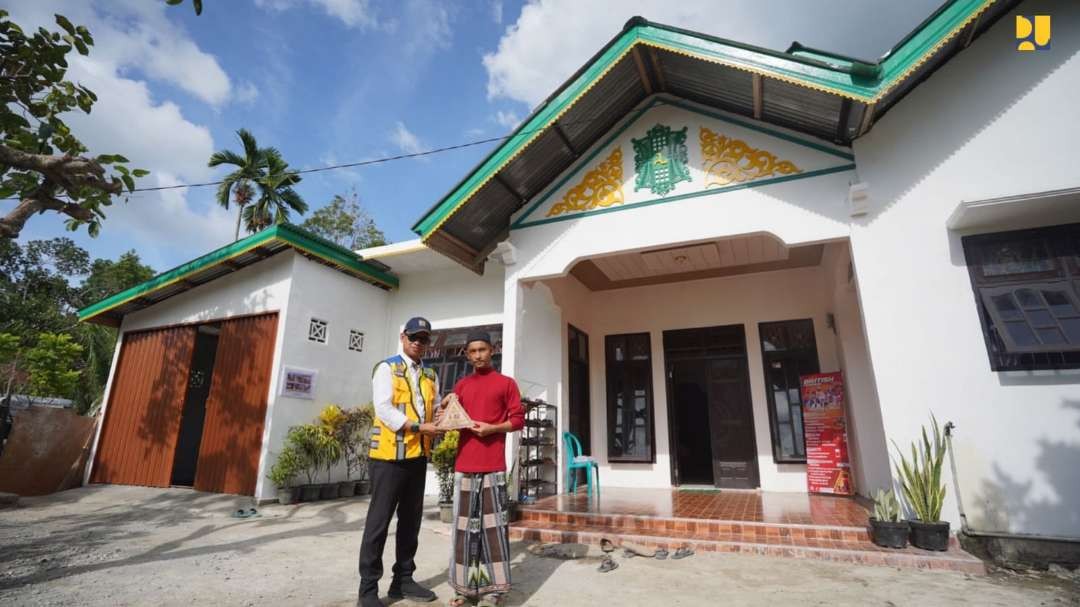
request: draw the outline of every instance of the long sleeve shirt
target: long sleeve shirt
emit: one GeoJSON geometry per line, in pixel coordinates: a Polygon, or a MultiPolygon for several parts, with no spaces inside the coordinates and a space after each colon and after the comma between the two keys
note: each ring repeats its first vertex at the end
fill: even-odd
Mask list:
{"type": "MultiPolygon", "coordinates": [[[[373,375],[373,398],[376,416],[393,431],[397,431],[408,422],[408,417],[392,404],[392,379],[390,365],[381,362],[376,368],[373,375]]],[[[424,420],[424,402],[419,386],[420,371],[422,364],[403,354],[402,358],[407,364],[406,376],[411,386],[414,399],[413,406],[420,420],[424,420]]],[[[436,394],[435,403],[439,402],[438,394],[436,394]]],[[[434,385],[438,386],[437,377],[434,385]]]]}
{"type": "MultiPolygon", "coordinates": [[[[519,431],[524,425],[524,413],[517,384],[513,379],[493,370],[472,373],[459,381],[454,390],[464,408],[472,420],[493,424],[499,424],[507,421],[511,422],[511,431],[519,431]]],[[[462,430],[460,434],[459,452],[456,461],[456,471],[466,473],[506,471],[505,444],[506,434],[499,432],[481,438],[468,430],[462,430]]]]}

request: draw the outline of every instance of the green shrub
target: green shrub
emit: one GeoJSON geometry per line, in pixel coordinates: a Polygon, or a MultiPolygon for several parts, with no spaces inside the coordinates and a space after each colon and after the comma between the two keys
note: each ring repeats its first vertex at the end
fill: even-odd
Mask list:
{"type": "Polygon", "coordinates": [[[894,442],[900,461],[897,466],[905,500],[918,521],[927,522],[939,522],[946,490],[942,477],[942,468],[946,447],[943,434],[932,414],[932,426],[933,442],[928,436],[926,426],[922,428],[922,440],[913,442],[911,446],[911,457],[910,462],[894,442]]]}

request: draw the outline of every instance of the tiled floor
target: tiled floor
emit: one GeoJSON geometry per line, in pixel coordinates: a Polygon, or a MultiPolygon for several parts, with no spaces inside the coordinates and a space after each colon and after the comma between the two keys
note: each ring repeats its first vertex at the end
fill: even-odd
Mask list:
{"type": "Polygon", "coordinates": [[[982,562],[962,551],[954,540],[948,552],[930,552],[912,547],[901,550],[882,549],[871,542],[867,530],[868,510],[854,498],[746,491],[721,491],[639,490],[610,488],[604,490],[599,499],[590,499],[583,494],[550,496],[521,509],[521,520],[514,524],[511,533],[513,538],[536,541],[598,544],[603,537],[618,544],[628,542],[652,548],[662,547],[670,551],[683,546],[693,546],[696,550],[746,553],[927,569],[941,569],[978,573],[985,572],[982,562]]]}
{"type": "Polygon", "coordinates": [[[546,497],[525,508],[534,511],[614,515],[621,514],[638,516],[803,525],[854,527],[865,527],[868,520],[868,510],[852,498],[794,493],[777,493],[727,490],[722,491],[661,489],[637,489],[607,488],[596,498],[590,499],[583,493],[546,497]]]}

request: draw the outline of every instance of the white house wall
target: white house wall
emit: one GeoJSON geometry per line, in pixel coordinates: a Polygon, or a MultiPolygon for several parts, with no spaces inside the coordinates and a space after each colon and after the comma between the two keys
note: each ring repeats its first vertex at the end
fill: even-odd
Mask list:
{"type": "MultiPolygon", "coordinates": [[[[292,287],[281,330],[282,348],[274,368],[272,389],[273,393],[264,440],[257,494],[260,498],[273,498],[275,489],[265,477],[291,426],[312,422],[323,407],[332,403],[348,408],[372,402],[371,372],[375,364],[386,356],[381,347],[385,342],[390,293],[299,255],[294,255],[292,287]],[[317,371],[313,400],[308,400],[280,395],[281,369],[284,365],[317,371]],[[308,328],[312,317],[328,322],[326,344],[308,340],[308,328]],[[350,329],[364,333],[364,347],[362,352],[348,350],[350,329]]],[[[332,480],[343,480],[343,467],[333,471],[332,480]]],[[[319,477],[325,480],[325,471],[319,477]]]]}
{"type": "MultiPolygon", "coordinates": [[[[1068,33],[1080,31],[1080,4],[1043,1],[1024,4],[1023,14],[1052,14],[1055,35],[1050,51],[1016,53],[1012,19],[1006,18],[911,93],[855,145],[859,176],[870,185],[872,213],[854,226],[851,241],[886,436],[902,445],[909,443],[934,413],[940,422],[953,421],[957,426],[954,442],[960,490],[973,529],[1080,537],[1080,475],[1080,371],[991,372],[959,233],[948,231],[945,221],[960,202],[1080,186],[1076,149],[1080,134],[1075,102],[1080,95],[1080,39],[1068,33]]],[[[951,473],[943,517],[957,525],[960,517],[951,473]]],[[[1041,217],[1032,216],[1025,223],[1038,226],[1041,217]]]]}

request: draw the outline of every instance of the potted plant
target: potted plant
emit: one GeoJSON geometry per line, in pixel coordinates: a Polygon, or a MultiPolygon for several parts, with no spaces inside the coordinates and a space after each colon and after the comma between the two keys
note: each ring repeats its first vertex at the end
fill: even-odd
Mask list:
{"type": "Polygon", "coordinates": [[[915,516],[915,520],[910,520],[911,542],[914,546],[929,550],[943,551],[947,549],[949,537],[949,523],[940,519],[946,488],[941,478],[946,445],[935,417],[931,416],[933,441],[928,436],[926,427],[922,427],[922,440],[913,442],[911,446],[911,457],[910,462],[896,446],[900,460],[898,469],[905,501],[915,516]]]}
{"type": "Polygon", "coordinates": [[[327,482],[325,490],[328,498],[352,496],[354,491],[354,483],[348,479],[335,483],[330,482],[332,468],[342,461],[345,454],[348,428],[346,428],[347,416],[340,406],[333,404],[328,404],[320,413],[318,420],[320,426],[326,437],[324,447],[326,451],[324,464],[327,472],[327,482]]]}
{"type": "Polygon", "coordinates": [[[287,445],[278,455],[276,461],[271,467],[268,478],[277,488],[277,501],[285,506],[299,500],[299,489],[291,482],[304,467],[302,458],[295,448],[287,445]]]}
{"type": "Polygon", "coordinates": [[[352,479],[354,474],[358,475],[354,485],[354,495],[367,495],[370,491],[370,482],[367,478],[370,449],[370,429],[375,418],[374,407],[369,403],[362,406],[356,407],[345,412],[345,420],[339,431],[339,440],[342,444],[345,459],[347,479],[352,479]]]}
{"type": "Polygon", "coordinates": [[[453,512],[454,466],[458,450],[459,432],[455,430],[446,433],[436,447],[432,450],[431,457],[437,476],[439,484],[439,496],[440,520],[445,523],[452,523],[453,512]]]}
{"type": "Polygon", "coordinates": [[[879,488],[874,499],[875,504],[873,516],[869,520],[870,524],[871,538],[874,544],[884,547],[895,548],[906,548],[909,529],[907,521],[900,521],[900,503],[892,489],[885,491],[879,488]]]}
{"type": "Polygon", "coordinates": [[[320,428],[312,423],[290,427],[286,439],[286,444],[296,450],[303,463],[302,469],[307,479],[308,483],[300,487],[302,501],[316,501],[320,499],[321,487],[315,483],[315,478],[323,461],[322,432],[320,428]]]}

